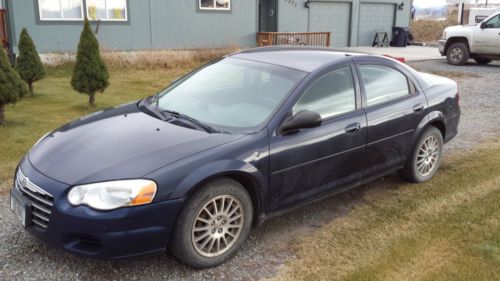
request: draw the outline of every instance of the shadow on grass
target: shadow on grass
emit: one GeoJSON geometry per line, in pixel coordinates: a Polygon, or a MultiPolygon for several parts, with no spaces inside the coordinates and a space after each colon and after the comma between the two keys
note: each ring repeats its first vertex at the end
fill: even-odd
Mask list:
{"type": "Polygon", "coordinates": [[[0,123],[0,128],[13,128],[24,127],[28,125],[27,122],[16,120],[9,120],[7,115],[5,120],[1,125],[0,123]]]}

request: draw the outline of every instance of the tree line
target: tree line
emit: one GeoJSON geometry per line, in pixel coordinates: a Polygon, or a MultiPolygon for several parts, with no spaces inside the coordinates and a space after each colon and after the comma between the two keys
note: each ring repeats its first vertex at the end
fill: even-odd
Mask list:
{"type": "MultiPolygon", "coordinates": [[[[16,60],[15,67],[11,65],[5,49],[0,47],[0,125],[4,123],[5,117],[5,106],[8,104],[14,104],[27,95],[34,96],[34,83],[45,77],[46,72],[34,43],[27,30],[24,27],[21,32],[18,45],[19,53],[16,60]]],[[[89,98],[89,106],[95,106],[95,94],[98,92],[103,92],[109,84],[109,74],[106,66],[100,55],[98,40],[92,31],[88,19],[85,19],[77,49],[76,60],[71,79],[71,85],[74,90],[82,94],[87,94],[89,98]]]]}

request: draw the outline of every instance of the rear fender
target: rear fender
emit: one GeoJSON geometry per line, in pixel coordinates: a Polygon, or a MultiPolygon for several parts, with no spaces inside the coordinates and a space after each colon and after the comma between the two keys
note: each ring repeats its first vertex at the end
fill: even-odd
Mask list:
{"type": "Polygon", "coordinates": [[[445,129],[447,123],[446,116],[440,111],[431,111],[424,117],[416,129],[412,139],[412,147],[414,147],[422,134],[425,128],[430,124],[436,121],[438,121],[442,122],[445,126],[445,129]]]}

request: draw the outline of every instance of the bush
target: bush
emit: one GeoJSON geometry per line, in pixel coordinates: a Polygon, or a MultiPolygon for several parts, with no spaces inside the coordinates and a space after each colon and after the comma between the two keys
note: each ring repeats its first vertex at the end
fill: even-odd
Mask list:
{"type": "Polygon", "coordinates": [[[28,88],[17,72],[13,68],[10,63],[4,48],[0,47],[0,124],[3,124],[4,120],[4,109],[5,105],[17,102],[19,98],[23,97],[28,92],[28,88]]]}
{"type": "Polygon", "coordinates": [[[36,47],[30,36],[25,28],[23,28],[20,37],[18,46],[19,50],[19,55],[17,59],[16,69],[19,74],[24,81],[28,84],[29,91],[32,96],[34,94],[33,87],[33,83],[41,79],[45,76],[45,71],[43,65],[37,52],[36,47]]]}
{"type": "Polygon", "coordinates": [[[426,19],[416,20],[412,21],[411,26],[411,31],[415,42],[419,42],[432,43],[437,41],[440,39],[445,28],[451,26],[458,25],[457,16],[457,12],[451,12],[448,16],[446,20],[438,20],[426,19]]]}
{"type": "Polygon", "coordinates": [[[109,84],[108,80],[109,76],[106,65],[104,63],[100,55],[99,46],[97,39],[91,29],[88,19],[84,20],[84,26],[81,34],[77,52],[76,62],[71,81],[71,85],[75,91],[89,95],[89,104],[94,107],[95,103],[95,92],[103,92],[109,84]]]}

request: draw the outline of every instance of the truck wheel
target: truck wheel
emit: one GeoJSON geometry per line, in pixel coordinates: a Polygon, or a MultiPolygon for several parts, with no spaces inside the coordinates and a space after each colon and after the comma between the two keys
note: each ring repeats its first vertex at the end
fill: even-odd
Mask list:
{"type": "Polygon", "coordinates": [[[469,59],[470,55],[468,47],[466,44],[459,42],[458,43],[454,43],[448,48],[447,53],[447,62],[453,65],[464,65],[469,59]]]}
{"type": "Polygon", "coordinates": [[[184,263],[196,268],[205,268],[219,265],[234,255],[245,241],[251,228],[253,213],[253,207],[250,195],[242,185],[232,179],[222,178],[208,183],[189,196],[177,219],[169,243],[169,250],[174,256],[184,263]]]}
{"type": "Polygon", "coordinates": [[[493,61],[490,59],[478,57],[476,58],[473,59],[479,64],[482,65],[490,64],[489,63],[493,61]]]}
{"type": "Polygon", "coordinates": [[[413,151],[404,168],[398,171],[402,178],[410,182],[419,183],[425,182],[431,179],[437,171],[440,165],[442,156],[443,140],[442,134],[437,128],[432,126],[425,130],[419,139],[413,151]]]}

